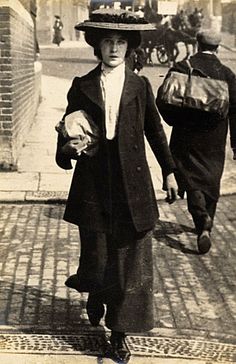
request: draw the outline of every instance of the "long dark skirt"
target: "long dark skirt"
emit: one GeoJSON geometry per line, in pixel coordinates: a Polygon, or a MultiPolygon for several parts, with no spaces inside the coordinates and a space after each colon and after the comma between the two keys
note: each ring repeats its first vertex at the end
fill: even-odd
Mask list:
{"type": "Polygon", "coordinates": [[[80,264],[77,272],[79,280],[79,290],[82,292],[88,292],[95,297],[106,304],[106,309],[105,322],[107,327],[112,330],[124,332],[141,332],[150,330],[154,327],[153,316],[153,275],[152,252],[152,232],[137,233],[132,226],[120,229],[119,234],[110,234],[87,231],[83,228],[80,228],[81,247],[80,264]]]}
{"type": "Polygon", "coordinates": [[[108,166],[106,175],[107,181],[107,201],[104,211],[104,220],[107,228],[104,232],[92,231],[88,231],[85,226],[80,226],[81,250],[80,261],[78,270],[79,286],[79,290],[83,292],[88,292],[100,301],[106,304],[106,311],[105,320],[106,326],[112,330],[124,332],[139,332],[151,330],[154,326],[153,321],[153,275],[152,252],[152,232],[136,232],[131,216],[124,187],[118,152],[118,142],[116,137],[114,140],[107,142],[107,156],[108,166]]]}

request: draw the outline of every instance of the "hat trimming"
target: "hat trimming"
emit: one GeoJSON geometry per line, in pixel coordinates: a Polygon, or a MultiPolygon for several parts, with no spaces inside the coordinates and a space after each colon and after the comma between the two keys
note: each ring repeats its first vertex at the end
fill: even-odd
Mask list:
{"type": "Polygon", "coordinates": [[[117,30],[135,31],[155,30],[155,26],[149,23],[143,18],[138,16],[136,13],[129,11],[121,9],[100,9],[92,12],[90,16],[90,19],[83,22],[75,25],[75,29],[84,31],[90,28],[102,29],[117,30]]]}

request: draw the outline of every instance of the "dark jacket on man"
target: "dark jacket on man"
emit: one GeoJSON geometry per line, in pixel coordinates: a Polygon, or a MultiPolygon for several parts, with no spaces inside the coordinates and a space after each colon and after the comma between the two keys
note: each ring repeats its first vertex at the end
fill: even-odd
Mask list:
{"type": "MultiPolygon", "coordinates": [[[[150,231],[154,226],[158,216],[158,212],[149,169],[146,159],[144,137],[145,135],[161,167],[164,176],[172,172],[174,168],[174,164],[158,114],[156,110],[155,102],[151,87],[147,79],[137,76],[126,67],[125,80],[120,106],[117,135],[118,150],[121,172],[121,181],[124,186],[128,206],[136,231],[150,231]]],[[[64,217],[66,221],[82,226],[95,231],[106,231],[105,215],[110,213],[110,196],[109,191],[111,187],[109,166],[112,162],[108,157],[108,142],[105,137],[105,113],[100,84],[100,64],[88,74],[80,78],[76,77],[73,81],[71,88],[68,93],[68,105],[65,116],[77,110],[83,110],[90,115],[101,131],[98,151],[92,158],[82,153],[77,162],[71,186],[64,217]]],[[[66,140],[59,134],[56,161],[61,168],[68,169],[72,168],[70,159],[60,151],[66,140]]]]}
{"type": "MultiPolygon", "coordinates": [[[[231,147],[236,149],[236,76],[228,67],[222,64],[215,54],[207,52],[199,52],[190,58],[190,62],[192,67],[199,70],[209,77],[213,79],[223,80],[227,82],[229,91],[229,110],[228,117],[224,118],[216,118],[207,112],[201,114],[197,111],[193,110],[176,111],[175,116],[165,108],[160,100],[160,95],[161,89],[159,89],[157,99],[157,104],[164,119],[169,124],[173,126],[170,143],[170,147],[177,167],[177,178],[181,197],[185,191],[198,190],[202,191],[213,200],[217,201],[219,196],[220,182],[224,166],[226,138],[229,123],[230,129],[231,147]]],[[[176,71],[188,74],[188,67],[186,61],[182,61],[170,70],[176,71]]]]}

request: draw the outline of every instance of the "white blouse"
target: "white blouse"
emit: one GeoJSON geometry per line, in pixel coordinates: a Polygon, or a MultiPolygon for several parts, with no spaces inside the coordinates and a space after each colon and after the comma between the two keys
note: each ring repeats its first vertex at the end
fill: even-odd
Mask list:
{"type": "Polygon", "coordinates": [[[125,64],[124,62],[118,66],[113,68],[109,67],[102,63],[101,72],[101,77],[100,81],[105,108],[105,120],[106,134],[106,138],[110,140],[114,138],[116,134],[116,129],[118,120],[120,103],[125,77],[125,64]]]}

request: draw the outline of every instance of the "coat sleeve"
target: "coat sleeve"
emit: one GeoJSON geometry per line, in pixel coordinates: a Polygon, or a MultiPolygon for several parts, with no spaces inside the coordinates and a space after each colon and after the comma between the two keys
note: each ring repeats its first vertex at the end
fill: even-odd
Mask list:
{"type": "Polygon", "coordinates": [[[236,149],[236,75],[232,72],[230,70],[230,73],[228,77],[229,97],[229,115],[228,113],[229,118],[230,136],[231,147],[234,149],[236,149]]]}
{"type": "Polygon", "coordinates": [[[166,176],[171,173],[175,170],[175,164],[172,157],[164,130],[161,121],[157,108],[155,104],[155,101],[151,86],[147,78],[143,77],[145,81],[146,85],[146,102],[145,119],[145,123],[144,127],[145,135],[152,150],[156,158],[162,169],[163,176],[166,176]]]}
{"type": "MultiPolygon", "coordinates": [[[[62,148],[66,143],[69,140],[65,139],[59,132],[57,140],[56,161],[57,165],[63,169],[64,169],[68,170],[73,168],[72,166],[71,159],[66,155],[62,152],[62,148]]],[[[73,81],[71,87],[68,92],[67,97],[68,103],[65,114],[64,115],[62,119],[62,121],[65,117],[65,116],[79,109],[78,100],[79,99],[78,94],[78,83],[79,79],[77,76],[73,81]]]]}

